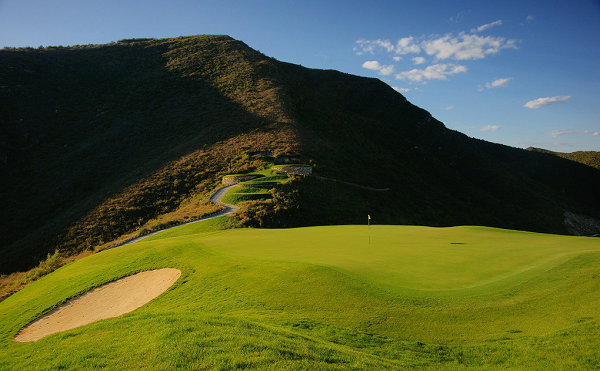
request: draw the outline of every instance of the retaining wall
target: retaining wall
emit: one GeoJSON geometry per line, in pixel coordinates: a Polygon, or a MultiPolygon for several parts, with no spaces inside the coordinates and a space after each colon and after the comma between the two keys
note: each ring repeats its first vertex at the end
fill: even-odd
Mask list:
{"type": "Polygon", "coordinates": [[[294,174],[308,176],[312,175],[312,167],[308,166],[275,166],[271,169],[283,172],[287,174],[294,174]]]}
{"type": "Polygon", "coordinates": [[[226,176],[222,178],[222,184],[225,185],[230,185],[245,181],[251,180],[257,177],[255,176],[226,176]]]}

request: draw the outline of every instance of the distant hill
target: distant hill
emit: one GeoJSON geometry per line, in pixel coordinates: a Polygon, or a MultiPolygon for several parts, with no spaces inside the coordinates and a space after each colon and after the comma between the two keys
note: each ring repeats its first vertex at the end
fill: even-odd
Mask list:
{"type": "Polygon", "coordinates": [[[578,151],[569,153],[555,152],[538,148],[530,147],[526,150],[531,151],[553,154],[560,157],[573,161],[581,163],[595,168],[600,170],[600,152],[596,151],[578,151]]]}
{"type": "Polygon", "coordinates": [[[479,225],[566,234],[565,210],[588,218],[600,219],[600,170],[545,153],[527,151],[474,139],[449,129],[381,81],[332,71],[314,70],[272,59],[227,36],[197,36],[158,40],[124,40],[106,45],[13,49],[0,50],[0,177],[0,274],[30,268],[56,248],[70,253],[92,248],[146,227],[160,216],[183,219],[212,211],[207,198],[225,173],[242,172],[262,165],[252,153],[269,152],[273,157],[294,156],[314,166],[314,174],[327,178],[305,177],[276,188],[273,200],[253,203],[239,215],[242,225],[270,227],[364,223],[368,213],[377,224],[479,225]],[[330,180],[334,179],[390,191],[378,192],[330,180]]]}

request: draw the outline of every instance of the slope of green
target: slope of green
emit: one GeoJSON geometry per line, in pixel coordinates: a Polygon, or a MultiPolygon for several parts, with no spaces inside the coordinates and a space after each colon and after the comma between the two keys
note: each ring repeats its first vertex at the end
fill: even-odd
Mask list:
{"type": "Polygon", "coordinates": [[[93,255],[64,267],[0,303],[0,369],[65,370],[106,368],[111,369],[312,369],[316,370],[437,369],[588,369],[597,368],[600,355],[600,281],[600,247],[596,239],[553,236],[472,227],[444,229],[403,227],[372,227],[372,245],[368,244],[365,226],[352,226],[263,231],[241,230],[190,234],[191,225],[175,229],[183,233],[166,235],[93,255]],[[11,340],[20,328],[65,300],[98,285],[138,271],[171,266],[182,270],[182,277],[169,291],[133,313],[44,338],[34,343],[16,343],[11,340]],[[423,283],[404,272],[430,278],[423,283]],[[394,282],[385,282],[386,275],[395,277],[394,282]],[[427,296],[425,288],[439,290],[427,296]],[[248,242],[247,252],[240,246],[248,242]],[[420,290],[402,290],[411,286],[420,290]]]}
{"type": "Polygon", "coordinates": [[[272,176],[267,176],[263,178],[254,179],[243,183],[246,184],[258,184],[268,182],[266,183],[276,182],[280,182],[285,180],[288,179],[287,175],[270,175],[272,176]]]}
{"type": "Polygon", "coordinates": [[[243,202],[245,202],[266,199],[270,199],[271,195],[268,189],[263,188],[247,187],[233,187],[222,199],[223,203],[236,205],[243,202]]]}
{"type": "Polygon", "coordinates": [[[272,195],[270,190],[283,182],[288,180],[288,176],[284,174],[282,175],[272,175],[278,172],[270,169],[271,164],[265,166],[265,169],[261,171],[255,171],[251,173],[241,174],[235,174],[238,175],[257,175],[257,178],[247,181],[242,182],[237,186],[232,188],[223,196],[222,201],[227,204],[235,205],[246,202],[272,199],[272,195]]]}
{"type": "Polygon", "coordinates": [[[364,226],[336,226],[273,230],[255,229],[242,229],[202,239],[203,243],[212,249],[227,254],[273,260],[300,261],[339,268],[357,275],[359,279],[383,284],[392,289],[426,290],[425,295],[439,294],[452,296],[486,291],[488,286],[501,286],[499,282],[506,281],[514,285],[514,280],[520,280],[562,263],[587,247],[591,251],[600,251],[599,240],[571,238],[578,248],[570,246],[569,237],[475,227],[436,228],[413,226],[364,226]]]}

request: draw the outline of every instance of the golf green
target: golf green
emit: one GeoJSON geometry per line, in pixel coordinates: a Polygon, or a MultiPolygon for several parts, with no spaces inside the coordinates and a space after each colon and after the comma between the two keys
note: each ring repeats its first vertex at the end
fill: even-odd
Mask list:
{"type": "MultiPolygon", "coordinates": [[[[411,226],[332,226],[277,230],[252,229],[235,230],[201,239],[204,244],[215,251],[230,255],[252,257],[261,259],[306,262],[338,268],[366,280],[400,290],[428,291],[428,295],[442,294],[446,291],[453,290],[452,295],[462,294],[455,291],[462,289],[479,289],[510,285],[555,266],[577,254],[589,251],[600,251],[600,242],[595,239],[559,236],[479,227],[438,228],[411,226]]],[[[473,290],[463,291],[470,294],[473,290]]]]}

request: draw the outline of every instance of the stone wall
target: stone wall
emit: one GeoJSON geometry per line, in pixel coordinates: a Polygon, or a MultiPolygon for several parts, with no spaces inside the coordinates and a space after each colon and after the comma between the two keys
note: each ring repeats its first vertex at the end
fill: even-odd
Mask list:
{"type": "Polygon", "coordinates": [[[226,176],[222,178],[222,184],[225,185],[230,185],[245,181],[251,180],[257,177],[255,176],[250,175],[252,176],[226,176]]]}
{"type": "Polygon", "coordinates": [[[307,176],[308,175],[312,175],[312,167],[308,166],[275,166],[271,168],[274,170],[283,172],[287,174],[294,174],[307,176]]]}

